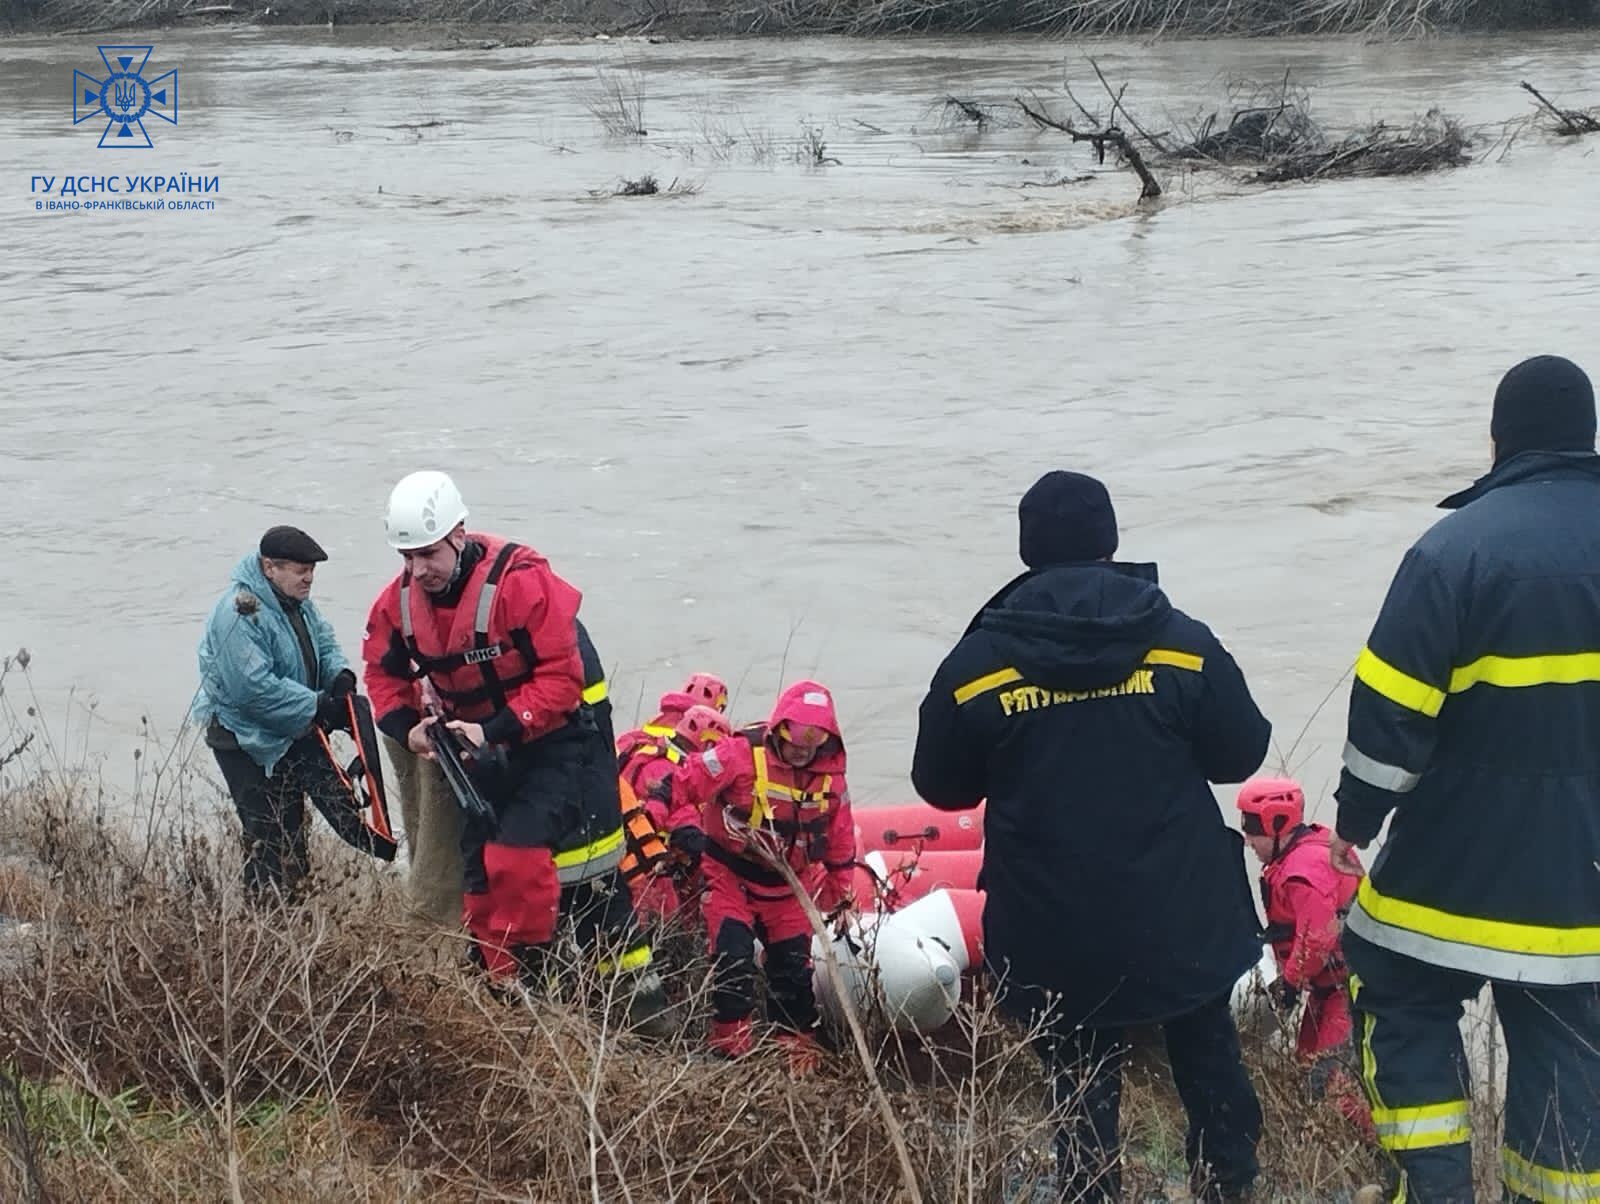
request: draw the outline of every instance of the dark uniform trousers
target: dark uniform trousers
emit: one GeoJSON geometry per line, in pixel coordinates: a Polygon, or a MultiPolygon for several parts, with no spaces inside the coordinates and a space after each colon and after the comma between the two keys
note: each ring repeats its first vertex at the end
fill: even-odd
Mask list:
{"type": "MultiPolygon", "coordinates": [[[[1242,1065],[1239,1039],[1227,995],[1162,1025],[1173,1078],[1189,1120],[1185,1152],[1199,1200],[1228,1200],[1253,1182],[1259,1170],[1255,1153],[1263,1121],[1258,1099],[1242,1065]]],[[[1118,1159],[1118,1124],[1123,1067],[1127,1050],[1122,1028],[1072,1029],[1060,1025],[1035,1041],[1051,1085],[1049,1102],[1058,1122],[1056,1153],[1062,1202],[1106,1202],[1122,1200],[1118,1159]]]]}
{"type": "MultiPolygon", "coordinates": [[[[596,972],[602,976],[643,972],[652,964],[652,950],[635,917],[630,893],[618,867],[622,832],[596,832],[585,816],[584,777],[594,770],[594,750],[577,741],[569,741],[547,750],[514,749],[508,772],[488,790],[498,818],[493,826],[478,817],[464,817],[462,836],[465,891],[480,894],[489,888],[483,862],[484,845],[490,841],[514,847],[554,849],[560,884],[557,939],[564,937],[591,959],[596,972]]],[[[523,945],[512,951],[523,968],[522,978],[531,987],[543,985],[554,966],[552,945],[523,945]]]]}
{"type": "Polygon", "coordinates": [[[1471,1079],[1459,1025],[1465,1006],[1489,980],[1505,1041],[1507,1063],[1502,1170],[1509,1199],[1550,1204],[1600,1200],[1600,984],[1566,987],[1523,986],[1431,965],[1374,945],[1347,931],[1344,940],[1362,1071],[1379,1143],[1399,1164],[1401,1184],[1396,1199],[1431,1204],[1470,1204],[1474,1200],[1471,1151],[1471,1079]]]}

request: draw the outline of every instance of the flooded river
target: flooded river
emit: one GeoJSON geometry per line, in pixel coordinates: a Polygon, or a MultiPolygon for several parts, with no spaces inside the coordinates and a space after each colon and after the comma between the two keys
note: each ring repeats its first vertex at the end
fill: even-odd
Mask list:
{"type": "MultiPolygon", "coordinates": [[[[143,715],[170,742],[195,689],[194,643],[234,562],[272,522],[303,524],[330,550],[315,591],[354,659],[368,602],[397,566],[380,521],[391,482],[419,466],[454,472],[478,526],[531,541],[578,585],[625,720],[692,669],[717,668],[734,681],[737,718],[758,718],[783,677],[814,673],[837,689],[860,801],[905,799],[917,704],[934,668],[979,603],[1017,570],[1015,499],[1044,469],[1066,466],[1102,475],[1119,505],[1125,556],[1156,561],[1175,603],[1209,622],[1238,656],[1287,753],[1329,819],[1350,667],[1403,549],[1437,514],[1433,503],[1485,467],[1489,397],[1502,370],[1529,353],[1565,353],[1600,375],[1596,148],[1526,134],[1450,175],[1246,191],[1171,176],[1167,204],[1135,214],[1136,182],[1055,132],[945,128],[939,106],[948,93],[997,104],[1033,91],[1065,116],[1064,71],[1085,104],[1101,103],[1082,46],[1016,39],[561,45],[484,51],[394,45],[386,33],[318,29],[103,37],[156,44],[146,75],[178,70],[179,124],[147,121],[155,149],[112,153],[67,108],[72,69],[98,66],[95,36],[0,41],[0,362],[0,481],[7,513],[0,646],[30,648],[38,707],[64,760],[103,758],[108,783],[128,781],[143,715]],[[111,173],[219,176],[218,209],[199,213],[36,213],[29,177],[111,173]],[[605,78],[639,85],[646,139],[610,138],[588,105],[605,78]],[[604,194],[648,172],[693,194],[622,199],[604,194]],[[838,163],[793,162],[809,125],[838,163]],[[1055,173],[1093,181],[1040,188],[1055,173]]],[[[1099,43],[1093,53],[1147,123],[1167,130],[1225,101],[1230,76],[1297,80],[1327,123],[1409,119],[1434,104],[1472,124],[1527,115],[1522,78],[1570,104],[1596,104],[1600,38],[1592,34],[1386,46],[1309,42],[1099,43]]],[[[13,678],[6,703],[34,703],[13,678]]]]}

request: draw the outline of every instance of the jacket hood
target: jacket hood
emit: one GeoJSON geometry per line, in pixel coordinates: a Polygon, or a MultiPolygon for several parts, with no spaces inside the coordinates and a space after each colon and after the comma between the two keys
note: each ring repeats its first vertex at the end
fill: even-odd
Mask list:
{"type": "Polygon", "coordinates": [[[661,695],[658,700],[658,712],[663,716],[675,716],[680,717],[699,701],[695,697],[681,691],[670,691],[661,695]]]}
{"type": "Polygon", "coordinates": [[[845,753],[843,740],[831,692],[819,682],[802,680],[792,684],[780,694],[768,720],[768,739],[773,739],[780,724],[787,722],[822,727],[832,737],[807,768],[814,772],[838,772],[843,770],[845,753]]]}
{"type": "Polygon", "coordinates": [[[1029,681],[1046,688],[1075,690],[1101,688],[1127,680],[1155,645],[1173,610],[1169,600],[1158,585],[1156,565],[1097,562],[1051,567],[1022,575],[999,592],[968,627],[987,635],[999,659],[1010,663],[1029,681]]]}
{"type": "Polygon", "coordinates": [[[1442,509],[1458,509],[1478,499],[1498,487],[1550,475],[1600,477],[1600,455],[1593,452],[1528,451],[1513,456],[1498,464],[1470,486],[1443,499],[1437,506],[1442,509]]]}

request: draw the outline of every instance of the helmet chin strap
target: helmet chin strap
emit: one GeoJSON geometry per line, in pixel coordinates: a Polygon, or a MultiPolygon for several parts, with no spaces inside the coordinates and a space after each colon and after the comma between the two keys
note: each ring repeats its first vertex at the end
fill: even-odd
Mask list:
{"type": "Polygon", "coordinates": [[[461,541],[457,542],[456,533],[453,533],[445,538],[456,553],[456,559],[449,578],[439,589],[427,592],[440,595],[449,593],[457,584],[461,576],[463,560],[462,554],[466,540],[464,533],[459,537],[461,541]]]}

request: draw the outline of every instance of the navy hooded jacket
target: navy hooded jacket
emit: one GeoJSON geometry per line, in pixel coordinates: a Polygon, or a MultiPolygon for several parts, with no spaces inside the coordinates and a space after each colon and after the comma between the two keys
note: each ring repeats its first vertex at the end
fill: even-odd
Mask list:
{"type": "Polygon", "coordinates": [[[1356,667],[1338,802],[1337,833],[1354,844],[1372,840],[1392,811],[1389,834],[1358,894],[1347,927],[1364,939],[1424,962],[1500,980],[1560,986],[1600,981],[1600,455],[1529,450],[1505,460],[1472,486],[1440,503],[1455,512],[1436,523],[1404,557],[1356,667]]]}
{"type": "Polygon", "coordinates": [[[986,605],[936,673],[922,706],[911,780],[920,796],[940,809],[961,810],[987,798],[983,865],[985,955],[1014,1012],[1035,1008],[1052,991],[1067,1021],[1102,1027],[1169,1020],[1227,993],[1260,956],[1259,928],[1239,834],[1225,824],[1208,782],[1240,782],[1261,766],[1271,733],[1235,662],[1208,628],[1173,607],[1157,583],[1155,566],[1098,562],[1052,566],[1022,574],[986,605]]]}

